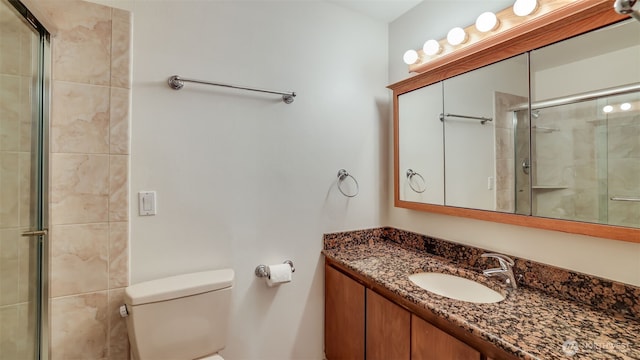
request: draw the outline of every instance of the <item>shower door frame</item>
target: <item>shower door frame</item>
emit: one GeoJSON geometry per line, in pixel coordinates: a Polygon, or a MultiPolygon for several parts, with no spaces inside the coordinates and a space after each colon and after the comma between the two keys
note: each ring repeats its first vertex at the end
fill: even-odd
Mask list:
{"type": "Polygon", "coordinates": [[[49,338],[49,299],[48,276],[49,261],[48,228],[48,205],[49,193],[48,189],[49,149],[50,78],[51,68],[50,34],[47,30],[28,9],[24,4],[17,0],[7,0],[26,21],[38,36],[37,54],[32,55],[32,59],[37,58],[37,75],[33,78],[32,109],[32,129],[31,146],[32,152],[31,197],[35,196],[35,201],[31,200],[35,207],[36,218],[34,222],[36,227],[21,235],[37,239],[36,254],[37,259],[36,302],[36,317],[34,347],[34,360],[46,360],[50,359],[49,338]]]}

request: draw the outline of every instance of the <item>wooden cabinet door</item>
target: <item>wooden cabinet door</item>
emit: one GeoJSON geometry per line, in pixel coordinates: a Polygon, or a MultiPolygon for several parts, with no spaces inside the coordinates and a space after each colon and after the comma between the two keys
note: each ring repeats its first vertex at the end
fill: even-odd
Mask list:
{"type": "Polygon", "coordinates": [[[480,360],[481,356],[479,352],[466,344],[446,333],[420,318],[412,314],[411,327],[411,360],[480,360]]]}
{"type": "Polygon", "coordinates": [[[366,322],[366,356],[367,360],[410,360],[410,329],[411,314],[406,310],[388,300],[374,292],[367,289],[366,322]]]}
{"type": "Polygon", "coordinates": [[[325,355],[328,360],[363,360],[365,356],[365,287],[330,266],[325,265],[325,327],[324,331],[325,347],[325,355]]]}

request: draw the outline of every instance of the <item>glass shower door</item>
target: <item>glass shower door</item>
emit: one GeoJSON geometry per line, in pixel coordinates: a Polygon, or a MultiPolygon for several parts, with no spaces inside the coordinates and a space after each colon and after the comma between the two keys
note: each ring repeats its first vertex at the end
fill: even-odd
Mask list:
{"type": "Polygon", "coordinates": [[[601,196],[603,203],[606,203],[606,215],[609,224],[633,227],[640,227],[640,92],[608,97],[599,101],[599,108],[606,120],[606,141],[603,147],[606,152],[607,168],[600,171],[606,174],[608,180],[606,184],[601,185],[601,196]]]}
{"type": "Polygon", "coordinates": [[[46,236],[44,231],[43,180],[43,128],[44,110],[43,77],[44,51],[47,47],[47,34],[42,30],[36,30],[37,22],[33,19],[27,20],[28,12],[21,4],[12,0],[0,0],[0,360],[17,359],[41,359],[47,357],[40,355],[41,337],[42,297],[43,242],[46,236]]]}
{"type": "Polygon", "coordinates": [[[633,227],[640,227],[640,91],[615,95],[606,95],[592,100],[567,103],[533,110],[531,122],[531,212],[536,216],[633,227]]]}

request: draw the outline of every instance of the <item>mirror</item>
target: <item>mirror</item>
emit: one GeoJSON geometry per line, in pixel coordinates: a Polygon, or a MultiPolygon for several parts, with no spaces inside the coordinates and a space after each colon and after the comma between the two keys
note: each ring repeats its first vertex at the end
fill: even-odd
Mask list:
{"type": "Polygon", "coordinates": [[[439,119],[439,115],[442,111],[443,97],[442,82],[434,84],[409,92],[398,97],[399,142],[400,150],[399,166],[403,173],[404,179],[400,184],[400,199],[407,201],[440,205],[444,205],[444,149],[443,124],[439,119]]]}
{"type": "Polygon", "coordinates": [[[401,189],[400,196],[402,200],[468,208],[513,212],[515,199],[513,175],[513,107],[528,102],[529,83],[527,55],[523,54],[398,96],[398,105],[400,169],[405,178],[400,185],[401,189]]]}
{"type": "Polygon", "coordinates": [[[467,208],[513,212],[514,207],[513,152],[513,113],[511,109],[519,104],[527,103],[529,90],[527,53],[448,79],[444,80],[444,99],[445,187],[445,205],[467,208]]]}
{"type": "Polygon", "coordinates": [[[640,242],[640,98],[640,23],[630,20],[616,23],[611,10],[602,8],[597,14],[570,14],[545,29],[534,29],[522,36],[528,47],[518,55],[509,53],[513,48],[501,50],[499,41],[492,50],[500,54],[490,58],[488,49],[476,49],[482,59],[470,59],[471,54],[452,62],[440,64],[413,78],[390,86],[394,90],[396,206],[527,226],[640,242]],[[559,40],[566,38],[591,29],[599,29],[549,45],[544,38],[559,40]],[[560,24],[575,17],[573,24],[560,24]],[[440,125],[433,117],[439,117],[443,120],[440,125]],[[456,69],[456,61],[464,65],[456,69]],[[470,68],[469,61],[478,65],[470,68]]]}
{"type": "MultiPolygon", "coordinates": [[[[640,22],[629,20],[531,52],[532,97],[530,150],[530,213],[535,216],[635,227],[640,227],[640,22]]],[[[518,162],[528,162],[528,154],[518,154],[518,162]]],[[[519,209],[518,213],[526,213],[526,209],[519,209]]],[[[525,187],[518,184],[519,191],[525,187]]]]}

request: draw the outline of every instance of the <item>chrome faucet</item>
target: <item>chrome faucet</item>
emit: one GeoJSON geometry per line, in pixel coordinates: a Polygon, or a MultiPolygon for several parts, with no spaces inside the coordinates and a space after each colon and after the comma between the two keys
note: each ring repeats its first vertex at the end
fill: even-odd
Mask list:
{"type": "Polygon", "coordinates": [[[511,285],[513,289],[517,289],[517,285],[513,271],[514,261],[510,258],[504,255],[495,253],[485,253],[480,256],[483,257],[490,257],[495,258],[499,261],[500,267],[496,268],[487,269],[483,271],[484,275],[489,276],[501,276],[506,279],[506,283],[511,285]]]}

